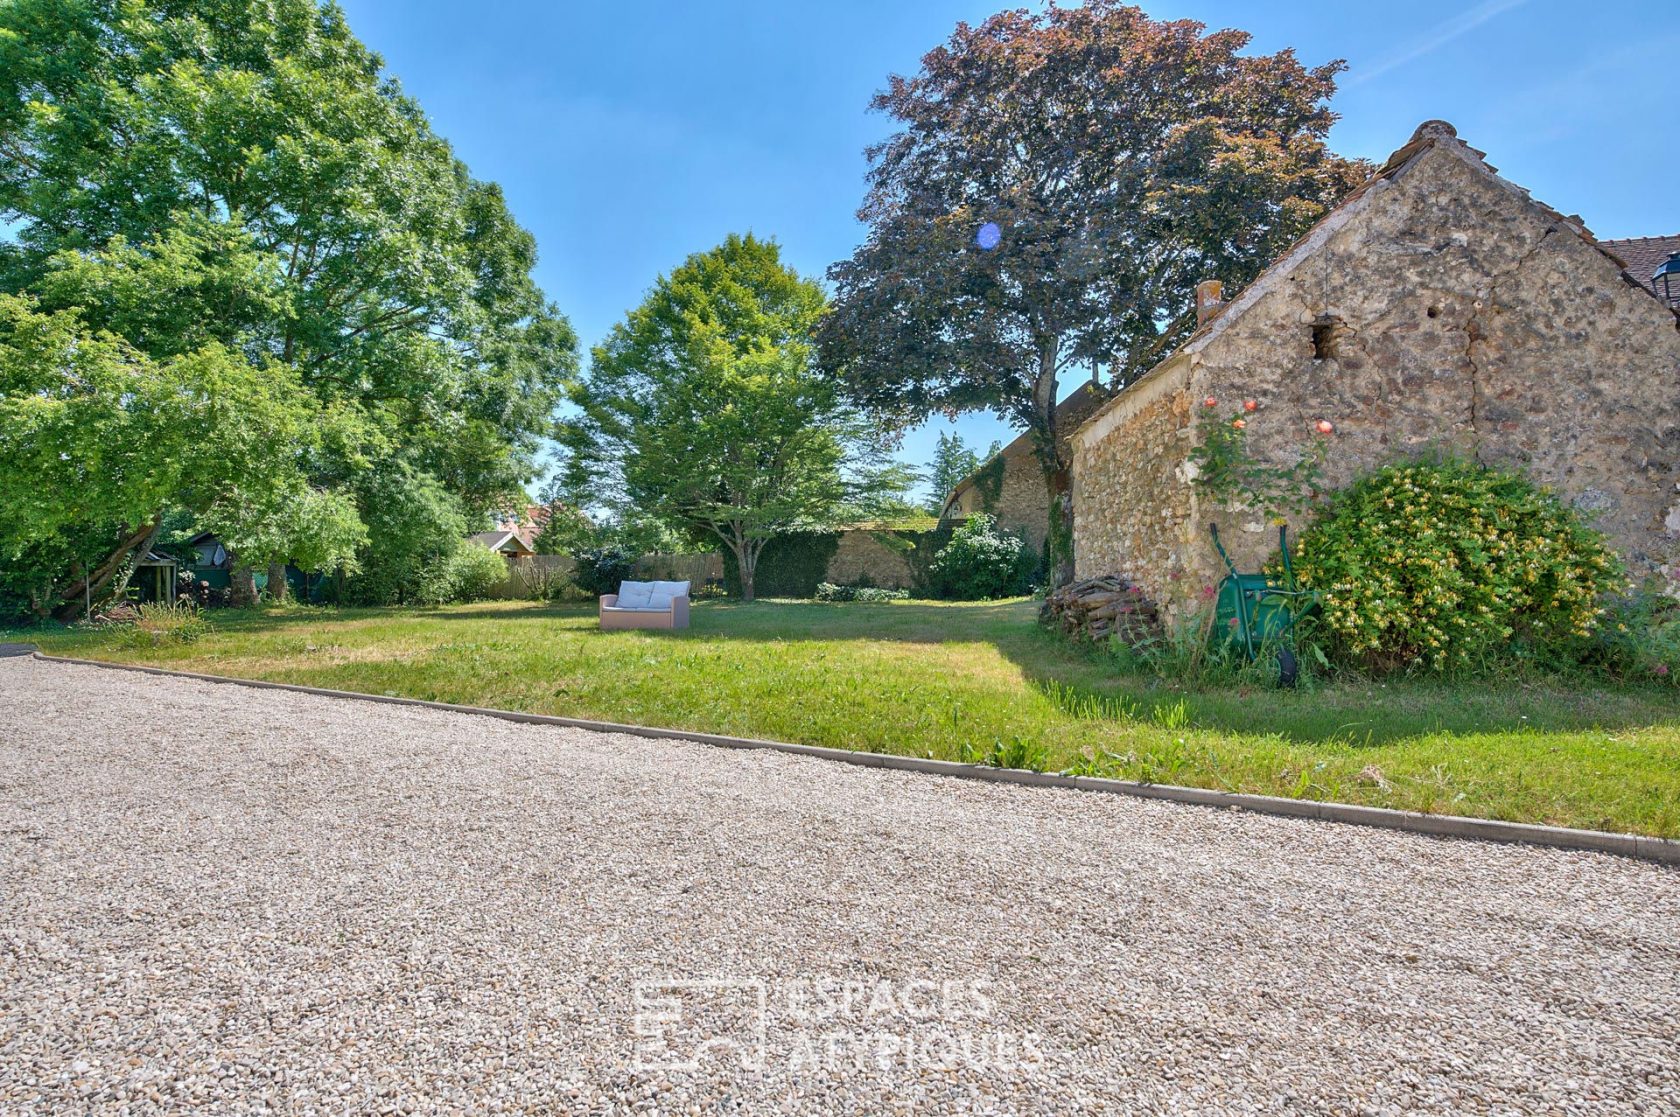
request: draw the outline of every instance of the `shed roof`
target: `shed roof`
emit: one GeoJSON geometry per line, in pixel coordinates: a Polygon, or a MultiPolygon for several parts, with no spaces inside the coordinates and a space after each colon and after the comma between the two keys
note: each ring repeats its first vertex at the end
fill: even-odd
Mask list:
{"type": "Polygon", "coordinates": [[[534,553],[532,546],[516,532],[504,530],[474,533],[467,536],[468,540],[475,542],[493,551],[526,554],[534,553]]]}

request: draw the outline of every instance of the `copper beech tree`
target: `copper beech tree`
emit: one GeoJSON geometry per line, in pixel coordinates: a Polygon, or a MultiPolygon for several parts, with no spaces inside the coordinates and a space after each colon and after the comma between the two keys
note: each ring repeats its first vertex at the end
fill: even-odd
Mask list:
{"type": "Polygon", "coordinates": [[[1243,54],[1251,36],[1190,21],[1155,22],[1139,8],[1093,0],[1082,7],[1003,12],[974,27],[965,23],[909,77],[893,76],[871,105],[897,122],[900,130],[869,150],[868,195],[859,213],[869,231],[854,255],[829,269],[836,297],[819,335],[821,358],[863,406],[906,425],[935,412],[991,411],[1031,432],[1050,496],[1049,558],[1055,583],[1071,578],[1070,464],[1054,416],[1063,376],[1076,366],[1105,367],[1111,392],[1133,380],[1192,331],[1194,286],[1205,277],[1240,286],[1364,177],[1365,165],[1336,156],[1326,145],[1339,60],[1308,69],[1289,50],[1267,55],[1243,54]]]}

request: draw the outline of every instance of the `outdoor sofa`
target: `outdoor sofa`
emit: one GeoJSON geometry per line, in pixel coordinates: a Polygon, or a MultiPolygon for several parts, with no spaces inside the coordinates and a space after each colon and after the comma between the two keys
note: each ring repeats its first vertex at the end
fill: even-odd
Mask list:
{"type": "Polygon", "coordinates": [[[602,630],[641,628],[654,629],[687,629],[689,622],[689,581],[660,581],[646,582],[626,581],[621,583],[618,593],[605,595],[599,599],[599,625],[602,630]]]}

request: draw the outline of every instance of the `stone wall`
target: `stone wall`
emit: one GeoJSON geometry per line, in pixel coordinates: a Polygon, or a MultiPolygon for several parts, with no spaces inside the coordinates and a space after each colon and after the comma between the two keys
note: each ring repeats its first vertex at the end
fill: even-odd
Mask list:
{"type": "Polygon", "coordinates": [[[1262,405],[1248,422],[1249,450],[1281,465],[1299,458],[1322,418],[1335,424],[1324,480],[1336,488],[1379,465],[1440,448],[1472,456],[1487,464],[1523,470],[1592,515],[1637,576],[1671,568],[1680,545],[1680,333],[1674,314],[1625,279],[1619,267],[1564,219],[1497,177],[1448,132],[1334,215],[1169,361],[1118,397],[1076,436],[1076,560],[1080,578],[1119,571],[1145,584],[1169,607],[1183,605],[1224,573],[1205,535],[1207,519],[1216,518],[1241,568],[1254,569],[1275,549],[1275,533],[1252,513],[1201,508],[1187,480],[1196,401],[1214,395],[1222,415],[1248,397],[1262,405]]]}
{"type": "Polygon", "coordinates": [[[837,548],[828,563],[825,581],[839,585],[853,585],[865,583],[882,588],[909,589],[915,584],[908,556],[910,542],[902,540],[897,548],[888,544],[888,534],[864,529],[851,529],[840,534],[837,548]]]}
{"type": "Polygon", "coordinates": [[[1031,448],[1013,443],[958,492],[948,510],[949,517],[959,519],[982,513],[994,515],[1000,527],[1023,538],[1041,554],[1048,534],[1048,492],[1042,467],[1031,448]]]}
{"type": "Polygon", "coordinates": [[[1081,579],[1117,572],[1140,582],[1171,616],[1179,596],[1168,590],[1195,576],[1194,531],[1196,495],[1184,467],[1191,444],[1191,403],[1184,369],[1167,365],[1131,387],[1115,402],[1113,433],[1095,441],[1077,442],[1073,474],[1076,577],[1081,579]]]}

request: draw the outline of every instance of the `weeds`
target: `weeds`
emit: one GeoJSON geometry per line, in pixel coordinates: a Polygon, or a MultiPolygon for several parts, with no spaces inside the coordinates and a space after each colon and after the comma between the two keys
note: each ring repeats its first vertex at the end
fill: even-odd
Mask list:
{"type": "Polygon", "coordinates": [[[135,618],[131,623],[121,626],[123,641],[133,647],[156,647],[167,644],[192,644],[210,632],[212,628],[195,605],[184,603],[140,604],[135,618]]]}
{"type": "Polygon", "coordinates": [[[1005,769],[1013,769],[1043,772],[1049,768],[1049,752],[1045,745],[1018,735],[1012,735],[1006,743],[1002,738],[995,738],[989,749],[981,750],[969,742],[964,742],[960,749],[962,763],[1005,769]]]}

